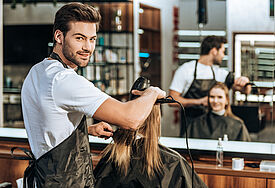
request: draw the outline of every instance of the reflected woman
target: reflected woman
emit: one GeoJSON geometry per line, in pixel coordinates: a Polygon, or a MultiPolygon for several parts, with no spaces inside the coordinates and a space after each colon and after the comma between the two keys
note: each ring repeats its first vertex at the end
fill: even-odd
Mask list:
{"type": "MultiPolygon", "coordinates": [[[[96,167],[94,173],[96,181],[95,187],[131,187],[182,187],[191,188],[192,184],[192,170],[188,163],[180,154],[173,150],[159,144],[160,130],[160,105],[154,105],[150,115],[140,127],[135,131],[119,129],[115,132],[113,137],[114,143],[107,146],[103,153],[103,157],[96,167]]],[[[206,186],[196,173],[194,175],[194,187],[206,187],[206,186]]]]}
{"type": "Polygon", "coordinates": [[[232,141],[251,141],[248,131],[243,121],[232,113],[229,98],[229,94],[228,89],[225,84],[221,83],[222,82],[217,82],[210,90],[208,94],[208,103],[209,109],[208,113],[207,113],[192,121],[188,127],[188,136],[191,138],[214,139],[222,138],[226,134],[228,135],[228,139],[232,141]]]}

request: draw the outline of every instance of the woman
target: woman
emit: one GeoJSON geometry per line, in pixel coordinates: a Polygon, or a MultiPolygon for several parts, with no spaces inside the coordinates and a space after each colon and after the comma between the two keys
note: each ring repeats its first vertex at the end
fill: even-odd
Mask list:
{"type": "Polygon", "coordinates": [[[196,119],[191,122],[188,128],[188,136],[192,138],[200,138],[217,139],[224,136],[224,134],[227,134],[229,140],[240,141],[251,141],[249,134],[246,127],[241,119],[236,116],[232,113],[229,99],[229,95],[228,88],[222,82],[217,82],[210,90],[208,94],[208,101],[209,111],[205,114],[196,119]]]}
{"type": "MultiPolygon", "coordinates": [[[[120,129],[117,130],[113,137],[114,143],[108,145],[103,154],[103,157],[96,167],[94,173],[96,180],[95,187],[165,187],[186,187],[190,188],[192,185],[192,170],[187,161],[178,153],[159,144],[158,142],[160,135],[160,105],[154,105],[151,113],[142,125],[135,131],[120,129]]],[[[207,187],[197,175],[198,174],[194,174],[194,187],[207,187]]]]}

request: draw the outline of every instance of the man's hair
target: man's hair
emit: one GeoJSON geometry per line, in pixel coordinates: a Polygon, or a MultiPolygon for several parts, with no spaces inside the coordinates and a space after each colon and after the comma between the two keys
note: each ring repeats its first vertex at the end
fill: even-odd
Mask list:
{"type": "Polygon", "coordinates": [[[200,55],[208,55],[211,49],[216,48],[218,51],[221,48],[222,44],[223,44],[227,42],[226,38],[222,36],[207,36],[203,41],[201,45],[201,51],[200,55]]]}
{"type": "MultiPolygon", "coordinates": [[[[56,30],[60,30],[63,34],[64,38],[69,30],[70,30],[69,25],[70,22],[86,22],[95,23],[97,31],[98,31],[99,27],[99,23],[101,19],[101,15],[100,15],[99,11],[90,5],[75,2],[73,3],[69,3],[60,8],[57,12],[55,16],[54,24],[53,29],[53,34],[54,34],[56,30]]],[[[54,40],[54,46],[56,42],[54,38],[54,40]]]]}

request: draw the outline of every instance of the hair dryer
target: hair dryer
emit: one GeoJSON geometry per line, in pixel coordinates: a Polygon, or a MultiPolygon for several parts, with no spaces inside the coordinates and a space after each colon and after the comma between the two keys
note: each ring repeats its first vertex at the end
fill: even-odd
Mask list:
{"type": "MultiPolygon", "coordinates": [[[[140,96],[132,94],[132,90],[136,90],[143,91],[149,87],[150,85],[150,80],[144,77],[139,77],[134,83],[130,91],[129,98],[129,100],[132,100],[137,98],[140,96]]],[[[176,103],[176,101],[170,96],[168,96],[168,97],[160,99],[158,99],[157,98],[156,103],[164,104],[162,103],[176,103]]]]}

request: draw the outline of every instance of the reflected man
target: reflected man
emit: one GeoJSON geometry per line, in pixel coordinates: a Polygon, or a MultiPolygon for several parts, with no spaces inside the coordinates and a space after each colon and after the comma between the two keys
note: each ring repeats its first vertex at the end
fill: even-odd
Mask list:
{"type": "MultiPolygon", "coordinates": [[[[225,38],[220,36],[208,36],[202,41],[201,48],[200,57],[198,61],[193,61],[185,63],[179,67],[176,71],[173,79],[169,89],[169,93],[173,98],[181,103],[185,107],[187,124],[193,119],[205,113],[207,108],[206,107],[208,104],[208,99],[207,95],[210,89],[217,81],[220,82],[225,83],[228,88],[232,88],[245,93],[249,93],[251,90],[251,86],[247,86],[250,80],[246,77],[241,77],[234,79],[233,73],[223,69],[219,67],[221,64],[225,54],[225,48],[224,44],[227,42],[225,38]]],[[[181,125],[180,136],[183,136],[184,132],[184,124],[183,113],[181,113],[181,125]]],[[[176,104],[170,104],[170,106],[179,106],[176,104]]]]}

